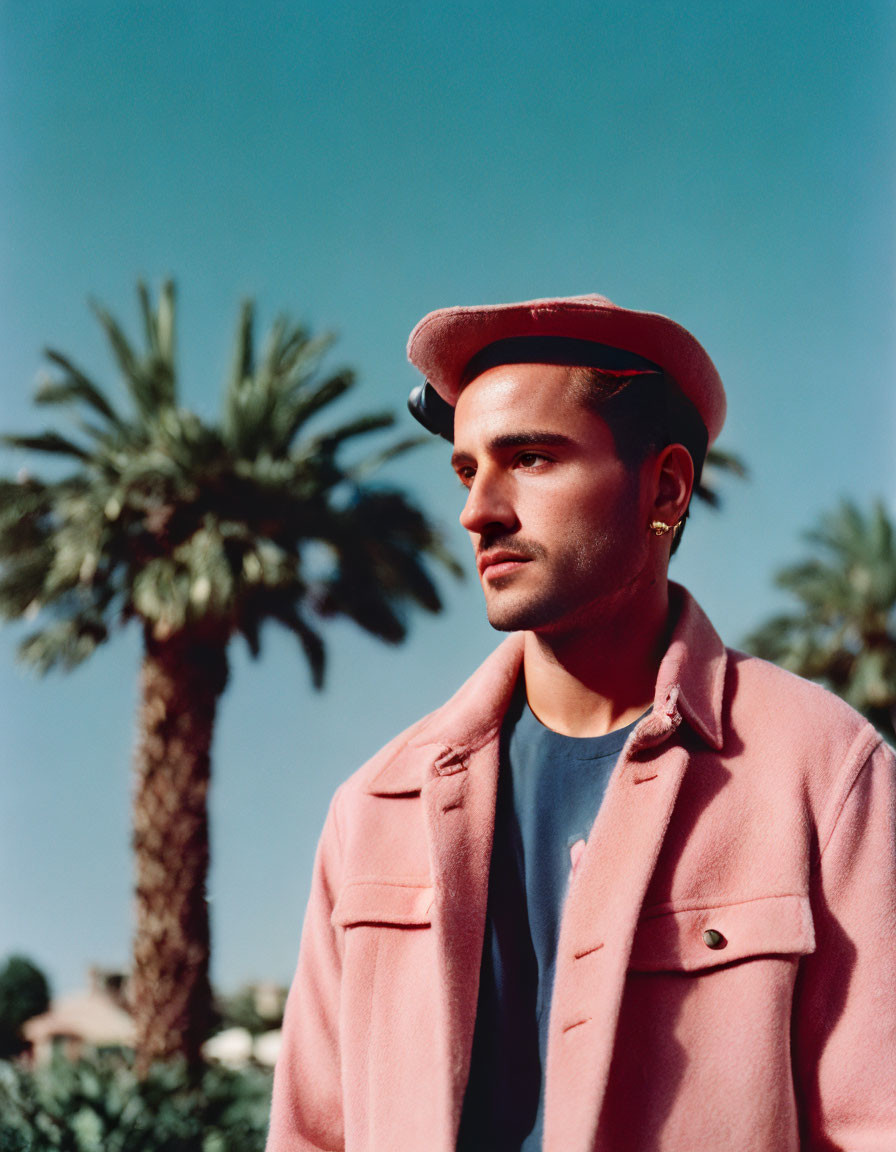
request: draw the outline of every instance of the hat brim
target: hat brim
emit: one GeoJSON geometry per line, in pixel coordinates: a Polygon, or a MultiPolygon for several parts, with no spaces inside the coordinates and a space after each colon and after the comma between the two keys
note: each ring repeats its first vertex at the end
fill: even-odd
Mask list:
{"type": "Polygon", "coordinates": [[[634,353],[661,366],[696,407],[707,428],[710,444],[715,440],[724,422],[727,400],[719,373],[701,344],[684,328],[664,315],[621,308],[602,296],[589,296],[539,300],[503,305],[445,308],[430,313],[417,324],[409,337],[407,356],[444,400],[453,406],[465,381],[464,373],[473,356],[495,341],[522,336],[563,337],[594,341],[634,353]]]}

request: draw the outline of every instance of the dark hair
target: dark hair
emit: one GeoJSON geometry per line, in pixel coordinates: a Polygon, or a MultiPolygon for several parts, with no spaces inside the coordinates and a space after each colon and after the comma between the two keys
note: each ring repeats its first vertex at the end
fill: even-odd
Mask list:
{"type": "MultiPolygon", "coordinates": [[[[626,375],[594,367],[572,367],[570,378],[583,403],[602,418],[610,428],[620,459],[631,469],[637,469],[650,454],[674,443],[683,444],[693,460],[696,486],[700,479],[708,445],[708,432],[696,408],[667,373],[661,370],[640,372],[626,375]]],[[[689,510],[684,513],[672,545],[672,554],[678,549],[689,510]]]]}

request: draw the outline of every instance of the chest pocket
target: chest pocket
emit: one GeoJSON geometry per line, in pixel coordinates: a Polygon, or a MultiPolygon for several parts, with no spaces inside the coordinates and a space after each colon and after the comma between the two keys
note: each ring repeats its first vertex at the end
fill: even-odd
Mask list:
{"type": "Polygon", "coordinates": [[[757,898],[740,902],[695,906],[662,906],[645,910],[638,924],[629,965],[630,970],[645,972],[680,971],[699,971],[741,960],[765,956],[810,954],[815,948],[814,932],[809,899],[803,895],[790,894],[757,898]]]}
{"type": "Polygon", "coordinates": [[[420,881],[400,881],[364,880],[349,881],[340,892],[331,916],[332,926],[345,928],[363,925],[377,925],[403,927],[428,927],[432,921],[431,912],[434,900],[434,891],[428,880],[420,881]]]}

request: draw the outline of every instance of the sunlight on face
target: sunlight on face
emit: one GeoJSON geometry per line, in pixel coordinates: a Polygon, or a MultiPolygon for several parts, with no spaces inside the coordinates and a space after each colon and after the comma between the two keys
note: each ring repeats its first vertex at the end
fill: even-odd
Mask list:
{"type": "Polygon", "coordinates": [[[455,414],[455,449],[451,462],[468,495],[460,520],[471,536],[491,624],[499,630],[550,630],[578,626],[584,616],[604,610],[618,597],[628,595],[644,573],[647,549],[639,478],[620,461],[609,425],[580,402],[570,385],[570,368],[552,365],[517,364],[494,367],[469,383],[458,398],[455,414]]]}

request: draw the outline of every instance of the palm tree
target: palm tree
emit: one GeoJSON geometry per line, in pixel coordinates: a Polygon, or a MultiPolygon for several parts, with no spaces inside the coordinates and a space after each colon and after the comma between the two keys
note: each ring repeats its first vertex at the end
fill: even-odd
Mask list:
{"type": "Polygon", "coordinates": [[[324,682],[324,645],[316,621],[341,614],[381,640],[397,643],[406,635],[406,608],[412,604],[437,613],[442,605],[425,560],[459,571],[441,538],[404,493],[369,486],[368,477],[381,463],[417,442],[403,439],[352,468],[336,459],[346,442],[392,425],[389,413],[364,415],[323,431],[311,431],[312,418],[353,387],[353,374],[345,370],[318,379],[318,366],[331,341],[281,319],[275,323],[259,356],[254,352],[252,304],[243,306],[221,423],[213,427],[179,405],[175,367],[175,301],[173,284],[165,283],[155,304],[143,284],[138,287],[146,347],[138,352],[106,310],[95,307],[130,398],[130,412],[123,411],[65,355],[47,352],[58,374],[37,392],[41,405],[75,405],[80,432],[74,439],[56,432],[3,438],[11,446],[58,457],[72,467],[57,479],[0,479],[0,614],[7,619],[43,617],[47,623],[22,641],[19,654],[42,673],[54,667],[70,669],[90,656],[117,626],[136,618],[143,632],[133,841],[137,864],[133,988],[140,1067],[178,1054],[197,1065],[209,1015],[209,925],[205,898],[209,848],[207,802],[212,732],[218,701],[228,681],[228,642],[239,632],[257,656],[262,622],[275,621],[296,635],[317,688],[324,682]]]}
{"type": "Polygon", "coordinates": [[[733,452],[715,447],[710,447],[706,455],[703,475],[694,490],[694,496],[712,508],[717,509],[721,506],[721,498],[715,488],[715,478],[718,474],[725,473],[744,479],[748,478],[748,469],[742,458],[733,452]]]}
{"type": "Polygon", "coordinates": [[[746,643],[750,650],[804,676],[825,684],[866,716],[890,742],[896,744],[896,534],[882,501],[877,501],[866,515],[851,501],[843,501],[838,510],[822,517],[818,527],[804,536],[817,553],[801,563],[783,569],[776,575],[776,583],[796,597],[802,607],[798,613],[777,615],[750,636],[746,643]]]}
{"type": "MultiPolygon", "coordinates": [[[[720,474],[725,473],[744,479],[748,476],[748,468],[740,456],[727,450],[711,447],[707,451],[700,477],[693,490],[693,497],[716,511],[722,506],[722,499],[716,487],[716,479],[720,474]]],[[[690,505],[672,542],[671,555],[675,554],[680,546],[686,521],[690,518],[690,505]]]]}

